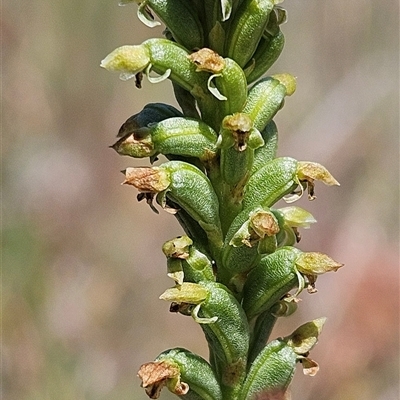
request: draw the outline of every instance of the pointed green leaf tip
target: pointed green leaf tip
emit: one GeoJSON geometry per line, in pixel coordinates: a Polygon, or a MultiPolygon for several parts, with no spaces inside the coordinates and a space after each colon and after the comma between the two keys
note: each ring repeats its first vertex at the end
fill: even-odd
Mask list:
{"type": "Polygon", "coordinates": [[[125,45],[116,49],[112,52],[101,62],[100,66],[110,71],[121,72],[120,79],[125,80],[132,78],[136,74],[144,70],[149,65],[150,61],[149,53],[145,46],[139,45],[125,45]]]}

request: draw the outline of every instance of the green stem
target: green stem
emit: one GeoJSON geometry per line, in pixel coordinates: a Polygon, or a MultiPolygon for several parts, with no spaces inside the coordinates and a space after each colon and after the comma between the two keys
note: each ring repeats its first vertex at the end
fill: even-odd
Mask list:
{"type": "Polygon", "coordinates": [[[254,324],[250,339],[250,344],[248,360],[248,368],[249,368],[257,356],[267,343],[268,339],[277,320],[277,317],[272,314],[270,309],[269,309],[258,316],[254,324]]]}

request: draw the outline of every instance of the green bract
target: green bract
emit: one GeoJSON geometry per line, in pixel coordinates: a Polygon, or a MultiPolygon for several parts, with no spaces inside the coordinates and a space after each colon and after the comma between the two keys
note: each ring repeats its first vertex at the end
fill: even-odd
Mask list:
{"type": "Polygon", "coordinates": [[[134,77],[135,87],[141,88],[144,75],[151,84],[170,79],[178,107],[161,103],[150,103],[139,112],[133,109],[132,116],[119,129],[117,142],[111,146],[118,154],[148,160],[147,166],[126,167],[124,184],[134,186],[139,192],[136,199],[143,200],[158,214],[160,208],[174,215],[186,234],[165,242],[162,249],[166,257],[167,273],[175,284],[159,297],[171,303],[170,311],[193,319],[203,330],[209,349],[209,361],[185,349],[177,348],[164,351],[154,361],[142,365],[138,373],[148,397],[158,399],[163,386],[184,400],[248,400],[266,398],[285,398],[297,362],[301,362],[305,375],[314,376],[319,366],[308,354],[317,342],[325,318],[320,318],[305,324],[285,338],[270,340],[271,331],[279,317],[289,316],[299,307],[298,296],[306,286],[308,293],[314,293],[317,276],[340,269],[342,265],[320,252],[304,252],[296,247],[301,239],[299,228],[308,228],[317,220],[307,211],[294,205],[283,207],[275,204],[281,200],[292,204],[307,191],[309,200],[315,199],[314,184],[316,179],[330,186],[340,184],[322,165],[285,156],[277,158],[278,129],[273,118],[296,89],[296,79],[288,73],[276,74],[262,78],[282,52],[285,40],[281,25],[286,21],[286,11],[279,6],[280,0],[121,0],[121,4],[137,2],[139,20],[151,27],[165,23],[164,38],[151,38],[142,43],[118,47],[100,63],[107,70],[119,72],[123,81],[134,77]]]}
{"type": "Polygon", "coordinates": [[[294,374],[297,358],[297,356],[293,349],[281,340],[274,340],[265,347],[253,362],[248,374],[242,390],[238,399],[241,400],[250,400],[260,398],[282,398],[287,389],[294,374]]]}
{"type": "Polygon", "coordinates": [[[217,134],[207,125],[201,121],[182,117],[172,117],[146,127],[131,129],[130,134],[119,140],[113,147],[119,154],[139,158],[152,156],[156,154],[175,155],[198,158],[205,163],[216,156],[217,146],[217,134]]]}
{"type": "Polygon", "coordinates": [[[190,50],[204,46],[204,37],[202,25],[195,10],[186,0],[176,0],[172,1],[166,0],[146,0],[142,2],[141,7],[144,5],[148,5],[160,18],[168,27],[175,41],[190,50]]]}
{"type": "Polygon", "coordinates": [[[273,9],[274,4],[274,0],[243,0],[239,8],[232,19],[228,33],[225,39],[225,46],[227,56],[234,59],[243,68],[254,53],[266,27],[270,14],[273,9]]]}
{"type": "Polygon", "coordinates": [[[279,27],[280,24],[286,21],[286,14],[283,9],[283,16],[280,16],[282,9],[276,9],[270,14],[267,26],[258,44],[257,48],[248,64],[246,65],[245,70],[247,80],[249,84],[260,78],[273,64],[277,60],[283,49],[285,38],[279,27]]]}
{"type": "Polygon", "coordinates": [[[143,385],[146,389],[147,393],[157,393],[162,387],[165,384],[172,393],[179,395],[184,395],[186,399],[223,400],[222,394],[220,386],[212,369],[208,362],[201,357],[183,348],[175,348],[166,351],[160,354],[153,363],[144,364],[139,372],[144,383],[143,385]]]}

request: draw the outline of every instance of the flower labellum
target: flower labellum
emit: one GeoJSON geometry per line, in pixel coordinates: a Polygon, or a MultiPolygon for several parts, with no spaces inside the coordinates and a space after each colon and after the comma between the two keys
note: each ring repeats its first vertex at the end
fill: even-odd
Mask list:
{"type": "Polygon", "coordinates": [[[110,71],[121,72],[120,78],[123,80],[128,80],[138,73],[143,71],[150,63],[150,59],[148,51],[143,45],[125,45],[116,49],[112,52],[101,62],[100,66],[110,71]]]}
{"type": "Polygon", "coordinates": [[[158,193],[168,188],[170,183],[169,176],[168,172],[164,170],[157,167],[138,167],[132,168],[132,167],[122,171],[125,175],[125,181],[121,183],[131,185],[137,188],[140,192],[149,193],[158,193]]]}

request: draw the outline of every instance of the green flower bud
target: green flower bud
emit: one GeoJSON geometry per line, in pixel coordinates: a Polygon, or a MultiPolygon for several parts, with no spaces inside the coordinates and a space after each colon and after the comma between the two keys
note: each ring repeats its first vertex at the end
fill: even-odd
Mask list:
{"type": "Polygon", "coordinates": [[[279,25],[286,21],[286,11],[282,9],[274,7],[274,11],[270,13],[267,26],[253,55],[252,58],[246,66],[244,70],[249,84],[260,78],[275,62],[279,57],[283,49],[285,40],[284,36],[279,27],[279,25]]]}
{"type": "Polygon", "coordinates": [[[163,252],[167,258],[167,275],[175,281],[177,285],[182,285],[184,278],[184,273],[182,264],[182,260],[188,259],[189,255],[189,250],[193,242],[188,236],[182,236],[166,242],[165,242],[162,248],[163,252]]]}
{"type": "MultiPolygon", "coordinates": [[[[101,62],[101,66],[111,71],[121,72],[121,79],[125,80],[133,77],[144,70],[149,78],[150,69],[162,76],[159,80],[169,78],[190,92],[196,89],[196,93],[202,95],[202,87],[206,88],[207,74],[196,71],[195,65],[188,58],[189,52],[183,47],[167,39],[155,38],[147,40],[140,45],[130,46],[123,46],[115,50],[111,53],[101,62]]],[[[156,82],[153,77],[149,80],[156,82]]]]}
{"type": "Polygon", "coordinates": [[[288,292],[297,287],[301,290],[304,284],[302,278],[297,272],[295,262],[301,252],[297,249],[290,247],[279,249],[273,253],[261,259],[260,263],[249,273],[248,277],[243,289],[243,308],[250,320],[259,314],[269,309],[278,301],[285,296],[288,292]]]}
{"type": "Polygon", "coordinates": [[[198,284],[185,282],[181,285],[166,290],[159,298],[174,303],[196,305],[191,312],[192,316],[201,326],[204,332],[214,359],[214,364],[224,392],[232,396],[238,389],[245,376],[246,366],[246,360],[249,343],[249,329],[246,316],[237,300],[224,285],[213,282],[202,282],[198,284]]]}
{"type": "Polygon", "coordinates": [[[225,52],[229,58],[233,59],[243,68],[254,53],[256,49],[268,22],[269,16],[275,3],[271,0],[244,0],[236,12],[232,21],[230,24],[228,33],[226,37],[226,47],[225,52]]]}
{"type": "Polygon", "coordinates": [[[194,242],[187,236],[181,236],[174,239],[168,241],[163,244],[162,250],[166,257],[169,258],[183,259],[187,259],[189,256],[190,249],[194,242]]]}
{"type": "Polygon", "coordinates": [[[239,112],[242,108],[246,100],[247,94],[247,82],[243,71],[236,62],[228,58],[222,58],[215,52],[207,48],[203,48],[189,56],[190,60],[196,65],[198,71],[205,71],[212,74],[208,80],[208,89],[221,103],[219,103],[220,116],[220,120],[227,115],[239,112]]]}
{"type": "Polygon", "coordinates": [[[262,146],[264,142],[258,130],[252,128],[252,120],[245,114],[239,113],[225,117],[222,123],[220,146],[221,146],[221,172],[223,180],[229,185],[232,186],[235,193],[241,193],[244,185],[247,181],[253,163],[254,155],[254,150],[262,146]]]}
{"type": "Polygon", "coordinates": [[[206,233],[211,247],[216,250],[222,247],[222,235],[219,216],[219,204],[218,199],[208,178],[196,167],[187,163],[178,161],[172,161],[162,165],[160,168],[169,173],[171,183],[166,191],[158,195],[157,201],[165,208],[167,197],[184,209],[203,229],[206,233]]]}
{"type": "Polygon", "coordinates": [[[261,351],[252,364],[248,373],[242,389],[237,400],[254,400],[264,398],[283,398],[284,395],[294,375],[297,358],[297,356],[293,349],[283,341],[278,339],[271,342],[261,351]]]}
{"type": "MultiPolygon", "coordinates": [[[[245,114],[241,113],[235,113],[235,114],[226,116],[222,122],[221,143],[222,149],[227,149],[233,147],[239,152],[245,151],[250,140],[250,132],[253,126],[251,119],[245,114]]],[[[263,145],[264,143],[261,137],[251,140],[252,148],[257,148],[263,145]]]]}
{"type": "Polygon", "coordinates": [[[217,134],[207,125],[201,121],[196,120],[183,117],[172,117],[151,125],[150,127],[135,129],[133,134],[118,141],[113,147],[121,154],[128,155],[134,157],[143,157],[152,156],[159,153],[167,155],[175,155],[198,158],[202,161],[206,163],[216,156],[217,148],[216,144],[217,140],[217,134]]]}
{"type": "Polygon", "coordinates": [[[163,246],[163,251],[167,258],[168,276],[175,280],[177,284],[182,284],[183,280],[186,282],[192,282],[197,283],[201,281],[209,280],[214,281],[215,277],[213,271],[212,264],[209,258],[195,247],[191,239],[187,236],[183,236],[166,242],[163,246]]]}
{"type": "Polygon", "coordinates": [[[297,161],[288,157],[284,157],[275,159],[269,162],[250,177],[246,185],[243,200],[243,208],[246,209],[254,207],[258,205],[269,207],[289,193],[290,193],[298,186],[298,182],[296,174],[297,170],[297,161]]]}
{"type": "Polygon", "coordinates": [[[224,285],[212,282],[201,282],[200,284],[209,290],[209,296],[203,303],[198,306],[198,317],[200,317],[200,322],[204,319],[208,320],[215,317],[217,318],[215,322],[201,325],[214,358],[215,362],[215,366],[225,398],[235,398],[240,387],[240,383],[244,380],[246,369],[246,361],[249,343],[249,329],[246,316],[242,308],[236,299],[232,294],[224,285]]]}
{"type": "Polygon", "coordinates": [[[236,217],[226,235],[222,256],[223,267],[230,272],[231,276],[247,272],[257,264],[261,257],[258,246],[262,246],[264,241],[278,233],[279,229],[278,222],[274,216],[269,210],[259,207],[250,212],[245,210],[236,217]]]}
{"type": "Polygon", "coordinates": [[[173,393],[186,399],[191,400],[198,400],[199,398],[207,400],[222,400],[222,393],[219,385],[209,363],[201,357],[185,349],[180,348],[176,348],[165,351],[158,356],[154,362],[143,364],[139,370],[138,375],[142,381],[142,387],[144,387],[148,396],[153,399],[158,399],[161,389],[165,386],[173,393]]]}
{"type": "MultiPolygon", "coordinates": [[[[167,198],[185,210],[201,227],[207,235],[211,248],[217,251],[222,245],[222,235],[219,217],[219,204],[218,199],[208,178],[196,167],[190,164],[179,161],[170,161],[158,167],[151,167],[129,168],[124,171],[126,178],[123,183],[135,186],[141,192],[148,193],[153,195],[157,194],[157,201],[163,208],[167,208],[167,198]],[[197,195],[201,192],[202,196],[197,195]]],[[[172,210],[173,213],[179,213],[179,210],[172,210]]]]}
{"type": "Polygon", "coordinates": [[[180,381],[186,383],[190,390],[185,394],[184,398],[189,400],[193,399],[194,400],[202,399],[207,400],[222,400],[222,394],[221,389],[214,373],[209,363],[201,357],[183,348],[175,348],[163,352],[157,357],[156,362],[161,362],[170,363],[177,366],[179,368],[180,376],[180,381]]]}
{"type": "MultiPolygon", "coordinates": [[[[252,247],[266,236],[273,236],[280,230],[276,219],[272,213],[268,210],[261,209],[260,207],[249,213],[249,216],[245,223],[236,231],[229,243],[232,247],[240,247],[244,245],[248,247],[252,247]]],[[[230,232],[228,232],[228,236],[230,237],[230,232]]]]}
{"type": "Polygon", "coordinates": [[[172,1],[164,0],[146,0],[143,2],[147,5],[156,13],[163,23],[167,26],[175,41],[190,50],[203,47],[204,43],[204,37],[202,25],[198,17],[196,10],[186,0],[176,0],[172,1]]]}
{"type": "MultiPolygon", "coordinates": [[[[188,50],[176,43],[167,39],[156,38],[147,40],[138,46],[125,46],[116,50],[104,59],[101,66],[114,71],[122,72],[121,79],[128,79],[137,76],[136,86],[140,87],[141,77],[140,73],[144,71],[149,80],[154,83],[160,82],[168,78],[173,82],[187,91],[196,99],[203,121],[215,129],[218,129],[223,116],[217,111],[221,103],[207,90],[209,74],[202,71],[197,71],[195,63],[190,59],[188,50]],[[160,77],[156,78],[149,76],[151,70],[160,75],[160,77]]],[[[223,85],[226,78],[232,79],[230,85],[238,84],[238,78],[241,82],[241,95],[235,99],[227,103],[229,107],[234,108],[243,103],[247,92],[246,82],[243,71],[237,71],[231,74],[223,74],[227,76],[221,81],[223,85]],[[243,87],[246,91],[243,98],[243,87]]],[[[232,109],[231,113],[238,111],[240,109],[232,109]]],[[[229,65],[234,67],[230,61],[229,65]]],[[[228,72],[233,68],[228,68],[228,72]]]]}
{"type": "Polygon", "coordinates": [[[242,111],[243,112],[248,114],[254,123],[254,127],[260,131],[264,130],[265,127],[272,119],[282,106],[284,98],[287,94],[288,89],[293,90],[294,77],[290,79],[287,73],[284,80],[281,75],[279,80],[272,77],[268,77],[263,79],[258,82],[250,89],[246,103],[242,111]]]}

